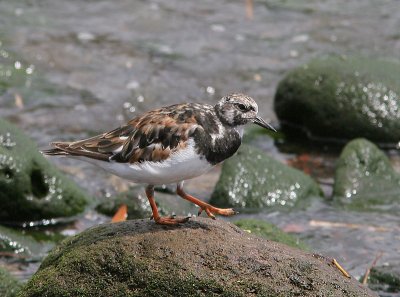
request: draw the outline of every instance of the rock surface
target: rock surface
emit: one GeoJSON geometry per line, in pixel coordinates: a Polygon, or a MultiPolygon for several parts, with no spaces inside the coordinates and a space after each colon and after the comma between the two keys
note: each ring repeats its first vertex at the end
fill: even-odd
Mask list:
{"type": "Polygon", "coordinates": [[[29,221],[71,216],[83,211],[88,201],[88,197],[71,181],[64,176],[42,156],[34,142],[27,137],[23,132],[13,125],[0,118],[0,220],[5,221],[29,221]]]}
{"type": "Polygon", "coordinates": [[[262,151],[256,148],[246,145],[242,145],[236,154],[232,157],[224,162],[221,175],[213,193],[210,202],[212,204],[223,207],[233,207],[239,209],[257,209],[261,208],[274,209],[285,209],[306,207],[309,204],[312,197],[321,196],[322,192],[317,183],[308,176],[297,170],[283,164],[267,155],[262,151]]]}
{"type": "Polygon", "coordinates": [[[307,130],[312,136],[325,139],[339,140],[352,139],[358,137],[364,137],[373,141],[393,144],[398,142],[400,138],[400,87],[399,81],[400,73],[400,64],[392,61],[384,61],[358,57],[350,57],[344,58],[331,56],[323,58],[314,59],[307,64],[292,71],[280,82],[275,97],[275,112],[285,128],[293,126],[307,130]]]}
{"type": "Polygon", "coordinates": [[[17,294],[21,287],[21,284],[14,278],[4,269],[0,266],[0,296],[3,297],[13,297],[17,296],[17,294]]]}
{"type": "Polygon", "coordinates": [[[49,254],[39,269],[25,287],[19,297],[48,296],[142,296],[286,296],[376,296],[354,279],[347,278],[325,258],[251,235],[228,223],[216,220],[196,218],[183,225],[172,227],[157,225],[148,220],[125,221],[120,223],[99,225],[71,238],[65,240],[49,254]]]}
{"type": "Polygon", "coordinates": [[[334,202],[337,206],[348,209],[369,211],[373,210],[382,211],[400,211],[400,175],[395,172],[387,156],[374,144],[364,139],[357,139],[348,143],[342,152],[337,162],[333,192],[334,202]]]}

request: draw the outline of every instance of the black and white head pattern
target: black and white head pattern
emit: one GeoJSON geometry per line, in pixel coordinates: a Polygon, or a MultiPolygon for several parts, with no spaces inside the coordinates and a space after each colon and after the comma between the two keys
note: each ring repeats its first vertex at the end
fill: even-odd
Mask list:
{"type": "Polygon", "coordinates": [[[250,97],[246,95],[239,93],[234,93],[226,96],[221,99],[215,106],[216,112],[220,120],[225,124],[231,126],[237,126],[244,125],[250,122],[256,118],[258,111],[258,106],[256,102],[250,97]]]}

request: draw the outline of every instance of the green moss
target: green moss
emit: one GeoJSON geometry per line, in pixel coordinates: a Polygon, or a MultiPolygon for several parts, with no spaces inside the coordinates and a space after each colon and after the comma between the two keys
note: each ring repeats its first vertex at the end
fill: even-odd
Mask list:
{"type": "Polygon", "coordinates": [[[397,143],[400,138],[400,123],[398,119],[400,115],[400,86],[398,82],[400,75],[400,64],[393,61],[387,61],[358,57],[348,57],[344,58],[332,56],[312,60],[307,64],[292,71],[279,83],[275,97],[275,111],[285,130],[292,132],[288,128],[294,126],[307,130],[312,136],[327,139],[352,139],[358,137],[364,137],[377,142],[397,143]]]}
{"type": "Polygon", "coordinates": [[[335,174],[335,181],[333,190],[334,202],[336,206],[354,210],[361,210],[368,211],[372,210],[379,211],[398,211],[400,198],[400,175],[394,171],[387,156],[372,143],[364,139],[357,139],[348,143],[342,152],[337,162],[337,166],[335,174]]]}
{"type": "Polygon", "coordinates": [[[113,236],[111,228],[107,228],[96,234],[92,233],[87,237],[81,235],[73,239],[68,239],[43,262],[40,270],[31,279],[20,296],[62,296],[66,297],[71,296],[138,296],[230,296],[245,296],[244,294],[236,291],[237,288],[226,288],[211,279],[197,277],[192,274],[182,276],[183,266],[178,263],[164,259],[161,266],[168,266],[167,270],[160,268],[156,270],[150,268],[148,260],[139,259],[124,251],[122,242],[118,239],[111,245],[107,242],[97,244],[94,250],[87,247],[96,242],[104,236],[113,236]],[[86,276],[82,280],[82,275],[86,276]]]}
{"type": "Polygon", "coordinates": [[[368,282],[369,287],[374,290],[379,290],[388,292],[392,292],[400,293],[400,269],[399,265],[390,265],[388,266],[383,266],[373,267],[371,270],[368,282]]]}
{"type": "Polygon", "coordinates": [[[15,279],[4,269],[0,266],[0,296],[5,297],[15,297],[20,290],[21,288],[21,284],[15,279]]]}
{"type": "Polygon", "coordinates": [[[284,209],[299,208],[307,206],[310,202],[312,197],[322,196],[322,192],[317,183],[308,176],[297,170],[285,165],[270,157],[260,150],[243,144],[236,154],[231,158],[224,162],[220,178],[211,197],[211,203],[219,206],[228,207],[232,207],[249,210],[262,208],[273,209],[284,209]]]}
{"type": "Polygon", "coordinates": [[[303,243],[293,236],[284,232],[274,225],[270,223],[264,221],[251,219],[242,219],[233,223],[240,228],[246,231],[261,237],[274,241],[286,244],[287,245],[305,250],[309,250],[309,247],[303,243]]]}
{"type": "Polygon", "coordinates": [[[0,119],[0,203],[2,206],[0,210],[0,220],[13,221],[19,221],[38,220],[52,218],[71,216],[83,211],[89,199],[88,196],[71,181],[65,177],[40,154],[34,142],[15,126],[4,120],[0,119]]]}

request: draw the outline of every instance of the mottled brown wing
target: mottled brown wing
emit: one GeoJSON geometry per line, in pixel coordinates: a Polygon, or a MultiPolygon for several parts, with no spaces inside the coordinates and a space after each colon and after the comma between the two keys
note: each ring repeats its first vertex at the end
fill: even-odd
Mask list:
{"type": "MultiPolygon", "coordinates": [[[[103,134],[87,139],[70,143],[58,142],[51,144],[59,150],[59,154],[65,154],[83,156],[107,161],[112,160],[118,162],[126,162],[133,163],[145,161],[161,161],[166,159],[174,152],[187,146],[187,142],[189,138],[199,126],[195,118],[193,110],[189,104],[180,104],[148,112],[139,117],[133,119],[124,126],[103,134]]],[[[54,150],[45,152],[45,154],[57,154],[54,150]]]]}

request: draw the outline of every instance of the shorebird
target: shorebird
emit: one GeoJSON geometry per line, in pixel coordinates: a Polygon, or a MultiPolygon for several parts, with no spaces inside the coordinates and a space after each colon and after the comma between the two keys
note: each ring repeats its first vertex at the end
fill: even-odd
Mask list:
{"type": "Polygon", "coordinates": [[[215,207],[184,192],[183,187],[183,181],[203,174],[219,163],[232,156],[238,149],[241,144],[244,124],[253,123],[265,128],[276,131],[271,125],[258,116],[258,105],[251,97],[238,93],[233,93],[222,98],[214,106],[206,104],[192,103],[177,104],[149,111],[131,120],[126,124],[116,129],[87,139],[70,142],[51,142],[53,148],[42,152],[47,155],[58,155],[71,157],[89,162],[104,169],[113,174],[133,182],[147,185],[145,192],[152,209],[152,218],[159,224],[173,225],[186,222],[190,218],[160,217],[154,197],[154,185],[177,183],[176,191],[179,196],[199,206],[199,216],[203,210],[210,217],[215,219],[215,214],[227,216],[234,215],[235,211],[230,208],[225,209],[215,207]]]}

